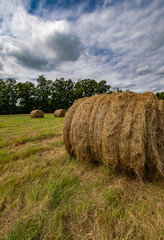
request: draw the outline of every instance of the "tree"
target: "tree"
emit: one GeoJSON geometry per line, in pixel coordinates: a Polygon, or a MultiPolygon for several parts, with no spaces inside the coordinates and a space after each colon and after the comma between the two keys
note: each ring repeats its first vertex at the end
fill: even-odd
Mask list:
{"type": "Polygon", "coordinates": [[[111,86],[106,83],[106,80],[102,80],[98,83],[93,79],[86,79],[82,80],[79,80],[75,85],[75,90],[76,98],[80,98],[87,97],[97,94],[110,93],[110,90],[111,86]]]}
{"type": "Polygon", "coordinates": [[[117,92],[123,92],[121,89],[117,88],[117,92]]]}
{"type": "Polygon", "coordinates": [[[1,79],[0,82],[0,114],[12,114],[17,113],[17,109],[18,109],[17,103],[18,99],[17,92],[16,80],[10,78],[5,81],[1,79]]]}
{"type": "Polygon", "coordinates": [[[113,91],[110,91],[111,87],[111,86],[107,84],[106,80],[101,80],[98,84],[97,94],[101,94],[110,93],[113,91]]]}
{"type": "Polygon", "coordinates": [[[18,84],[17,82],[17,87],[19,103],[19,112],[22,113],[28,113],[32,111],[35,107],[35,85],[33,83],[29,82],[23,83],[19,82],[18,84]]]}
{"type": "Polygon", "coordinates": [[[4,81],[2,80],[4,79],[0,79],[0,114],[4,114],[5,112],[5,105],[6,91],[6,85],[4,81]]]}
{"type": "Polygon", "coordinates": [[[51,95],[52,87],[52,80],[45,80],[47,79],[43,76],[45,75],[42,75],[37,78],[36,96],[36,106],[34,107],[41,109],[45,112],[50,112],[51,95]]]}
{"type": "Polygon", "coordinates": [[[101,82],[97,82],[93,79],[88,79],[80,80],[75,83],[70,79],[66,80],[63,78],[57,79],[54,81],[45,79],[44,75],[40,75],[37,79],[37,86],[30,82],[21,83],[21,82],[17,83],[15,79],[7,79],[6,81],[0,78],[0,114],[29,113],[33,109],[41,109],[45,112],[52,112],[57,109],[61,108],[68,109],[72,105],[74,100],[79,98],[88,97],[96,94],[111,93],[110,88],[112,87],[104,80],[99,81],[101,82]]]}
{"type": "Polygon", "coordinates": [[[59,78],[61,79],[56,79],[54,83],[53,82],[52,90],[53,88],[52,95],[52,104],[53,110],[62,108],[65,109],[69,108],[73,103],[73,102],[75,99],[74,87],[74,83],[71,79],[67,80],[64,80],[64,78],[59,78]]]}
{"type": "Polygon", "coordinates": [[[156,95],[159,100],[164,100],[164,92],[159,92],[161,93],[157,92],[156,95]]]}
{"type": "Polygon", "coordinates": [[[85,80],[79,80],[75,85],[75,92],[76,98],[79,98],[88,97],[96,94],[97,93],[98,85],[98,84],[95,80],[91,79],[93,80],[87,79],[83,79],[85,80]]]}

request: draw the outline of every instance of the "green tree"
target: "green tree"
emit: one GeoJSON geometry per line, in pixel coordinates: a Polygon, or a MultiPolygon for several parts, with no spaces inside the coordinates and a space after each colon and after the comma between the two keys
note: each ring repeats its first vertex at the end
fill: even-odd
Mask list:
{"type": "Polygon", "coordinates": [[[0,114],[12,114],[17,113],[18,108],[17,104],[18,98],[17,91],[16,80],[10,78],[5,81],[1,79],[0,82],[0,114]]]}
{"type": "Polygon", "coordinates": [[[164,100],[164,92],[159,92],[161,93],[157,92],[156,95],[159,100],[164,100]]]}
{"type": "Polygon", "coordinates": [[[117,88],[117,92],[123,92],[121,89],[117,88]]]}
{"type": "Polygon", "coordinates": [[[97,93],[98,85],[98,84],[95,80],[91,79],[93,80],[89,79],[85,79],[83,80],[79,80],[75,85],[75,92],[76,98],[79,98],[88,97],[96,94],[97,93]]]}
{"type": "Polygon", "coordinates": [[[2,80],[4,79],[0,79],[0,114],[4,114],[5,112],[5,102],[6,100],[5,101],[6,97],[6,85],[4,81],[2,80]]]}
{"type": "Polygon", "coordinates": [[[109,93],[113,92],[109,89],[111,89],[111,86],[108,84],[107,84],[106,80],[100,80],[102,81],[98,82],[97,94],[102,94],[109,93]]]}
{"type": "Polygon", "coordinates": [[[42,75],[37,78],[36,96],[36,103],[35,107],[41,109],[45,112],[50,112],[51,97],[52,89],[52,80],[48,80],[43,76],[45,75],[42,75]]]}
{"type": "Polygon", "coordinates": [[[87,97],[97,94],[111,93],[110,92],[110,90],[111,86],[107,84],[106,80],[101,80],[101,81],[97,83],[94,79],[86,79],[82,80],[79,80],[75,85],[75,90],[76,98],[80,98],[87,97]]]}
{"type": "Polygon", "coordinates": [[[35,93],[36,95],[35,85],[33,83],[29,82],[23,83],[19,82],[18,84],[17,82],[17,87],[19,103],[19,112],[22,113],[28,113],[35,108],[35,93]]]}
{"type": "Polygon", "coordinates": [[[69,108],[73,103],[73,102],[75,99],[74,87],[74,83],[71,79],[65,80],[63,79],[65,78],[59,78],[61,79],[57,79],[53,82],[52,91],[52,106],[53,110],[62,108],[65,109],[69,108]]]}

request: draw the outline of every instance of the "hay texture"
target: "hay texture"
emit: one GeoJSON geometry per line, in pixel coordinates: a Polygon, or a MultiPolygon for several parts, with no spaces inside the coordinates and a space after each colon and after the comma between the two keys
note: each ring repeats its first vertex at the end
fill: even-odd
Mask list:
{"type": "Polygon", "coordinates": [[[160,111],[162,112],[162,113],[164,117],[164,100],[159,100],[158,105],[160,111]]]}
{"type": "Polygon", "coordinates": [[[138,94],[131,92],[124,92],[118,93],[97,95],[76,101],[74,103],[67,113],[65,119],[63,134],[65,146],[71,156],[75,156],[82,161],[92,162],[96,161],[101,162],[113,169],[117,169],[130,175],[138,176],[139,179],[152,181],[163,178],[164,174],[164,120],[161,111],[159,110],[158,101],[156,97],[153,93],[149,92],[138,94]]]}
{"type": "Polygon", "coordinates": [[[36,110],[31,111],[30,116],[32,118],[44,118],[44,112],[41,110],[38,109],[36,110]]]}
{"type": "Polygon", "coordinates": [[[56,111],[55,109],[54,116],[57,117],[64,117],[66,113],[66,110],[64,109],[57,109],[56,111]]]}

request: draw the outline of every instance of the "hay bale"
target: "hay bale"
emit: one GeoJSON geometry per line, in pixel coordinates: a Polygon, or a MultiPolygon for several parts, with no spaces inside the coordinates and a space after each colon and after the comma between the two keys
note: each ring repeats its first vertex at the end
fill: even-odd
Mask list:
{"type": "Polygon", "coordinates": [[[158,105],[159,109],[162,113],[164,116],[164,100],[159,100],[158,105]]]}
{"type": "Polygon", "coordinates": [[[57,117],[64,117],[66,113],[66,110],[64,109],[57,109],[56,111],[55,109],[54,116],[57,117]]]}
{"type": "Polygon", "coordinates": [[[102,162],[113,169],[117,169],[130,175],[135,175],[142,179],[153,180],[162,178],[164,174],[164,120],[161,113],[158,108],[158,101],[156,97],[153,93],[147,92],[140,95],[132,92],[124,92],[119,93],[96,95],[91,97],[76,101],[74,103],[67,113],[65,119],[63,134],[65,146],[70,155],[75,156],[82,161],[93,162],[95,161],[102,162]]]}
{"type": "Polygon", "coordinates": [[[32,118],[44,118],[44,112],[41,110],[38,109],[36,110],[31,111],[30,116],[32,118]]]}
{"type": "Polygon", "coordinates": [[[67,150],[70,154],[71,155],[73,156],[74,154],[72,150],[72,146],[70,138],[70,131],[72,119],[74,115],[74,114],[79,106],[81,102],[82,102],[87,98],[82,98],[75,100],[73,104],[66,114],[65,118],[63,131],[64,131],[63,137],[64,139],[65,145],[67,150]]]}

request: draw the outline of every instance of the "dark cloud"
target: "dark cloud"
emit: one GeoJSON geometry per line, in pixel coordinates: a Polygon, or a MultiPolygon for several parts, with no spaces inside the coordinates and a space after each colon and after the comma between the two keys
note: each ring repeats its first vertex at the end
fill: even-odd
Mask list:
{"type": "Polygon", "coordinates": [[[0,62],[0,71],[4,69],[3,66],[2,62],[1,64],[0,62]]]}
{"type": "Polygon", "coordinates": [[[0,43],[0,52],[3,48],[3,45],[4,44],[0,43]]]}
{"type": "Polygon", "coordinates": [[[57,65],[63,61],[76,61],[79,57],[83,49],[82,45],[79,39],[79,38],[74,35],[70,34],[59,33],[55,33],[55,34],[47,39],[47,43],[46,44],[49,49],[54,52],[54,57],[46,55],[44,55],[42,51],[35,49],[29,49],[24,46],[19,46],[19,49],[14,51],[10,50],[8,51],[8,55],[15,58],[19,64],[27,68],[45,71],[50,71],[55,69],[57,65]]]}
{"type": "Polygon", "coordinates": [[[125,88],[129,88],[129,89],[134,87],[137,86],[136,84],[132,83],[130,84],[128,84],[123,87],[125,88]]]}
{"type": "Polygon", "coordinates": [[[163,85],[162,84],[157,87],[152,89],[152,92],[161,92],[163,88],[163,85]]]}
{"type": "Polygon", "coordinates": [[[164,75],[164,66],[160,67],[157,71],[157,75],[164,75]]]}
{"type": "Polygon", "coordinates": [[[37,55],[37,54],[31,52],[27,49],[22,49],[16,52],[16,51],[9,52],[11,53],[9,55],[16,58],[17,62],[23,66],[24,66],[31,69],[43,70],[47,68],[46,67],[48,63],[48,62],[45,57],[37,55]]]}
{"type": "Polygon", "coordinates": [[[60,61],[74,61],[78,59],[82,51],[83,51],[83,47],[78,37],[72,34],[59,33],[55,33],[55,35],[50,37],[49,38],[47,42],[47,46],[55,52],[57,60],[60,61]]]}
{"type": "Polygon", "coordinates": [[[139,75],[145,75],[151,73],[151,71],[149,67],[148,66],[144,66],[146,67],[138,68],[136,69],[136,73],[139,75]]]}
{"type": "Polygon", "coordinates": [[[121,82],[120,85],[115,85],[117,86],[112,87],[112,91],[113,89],[114,91],[118,89],[120,89],[124,90],[129,89],[130,90],[132,88],[136,87],[137,85],[133,83],[122,85],[121,86],[121,82]]]}
{"type": "Polygon", "coordinates": [[[155,51],[164,46],[164,32],[162,33],[161,33],[157,35],[154,36],[151,44],[149,48],[151,51],[155,51]]]}

